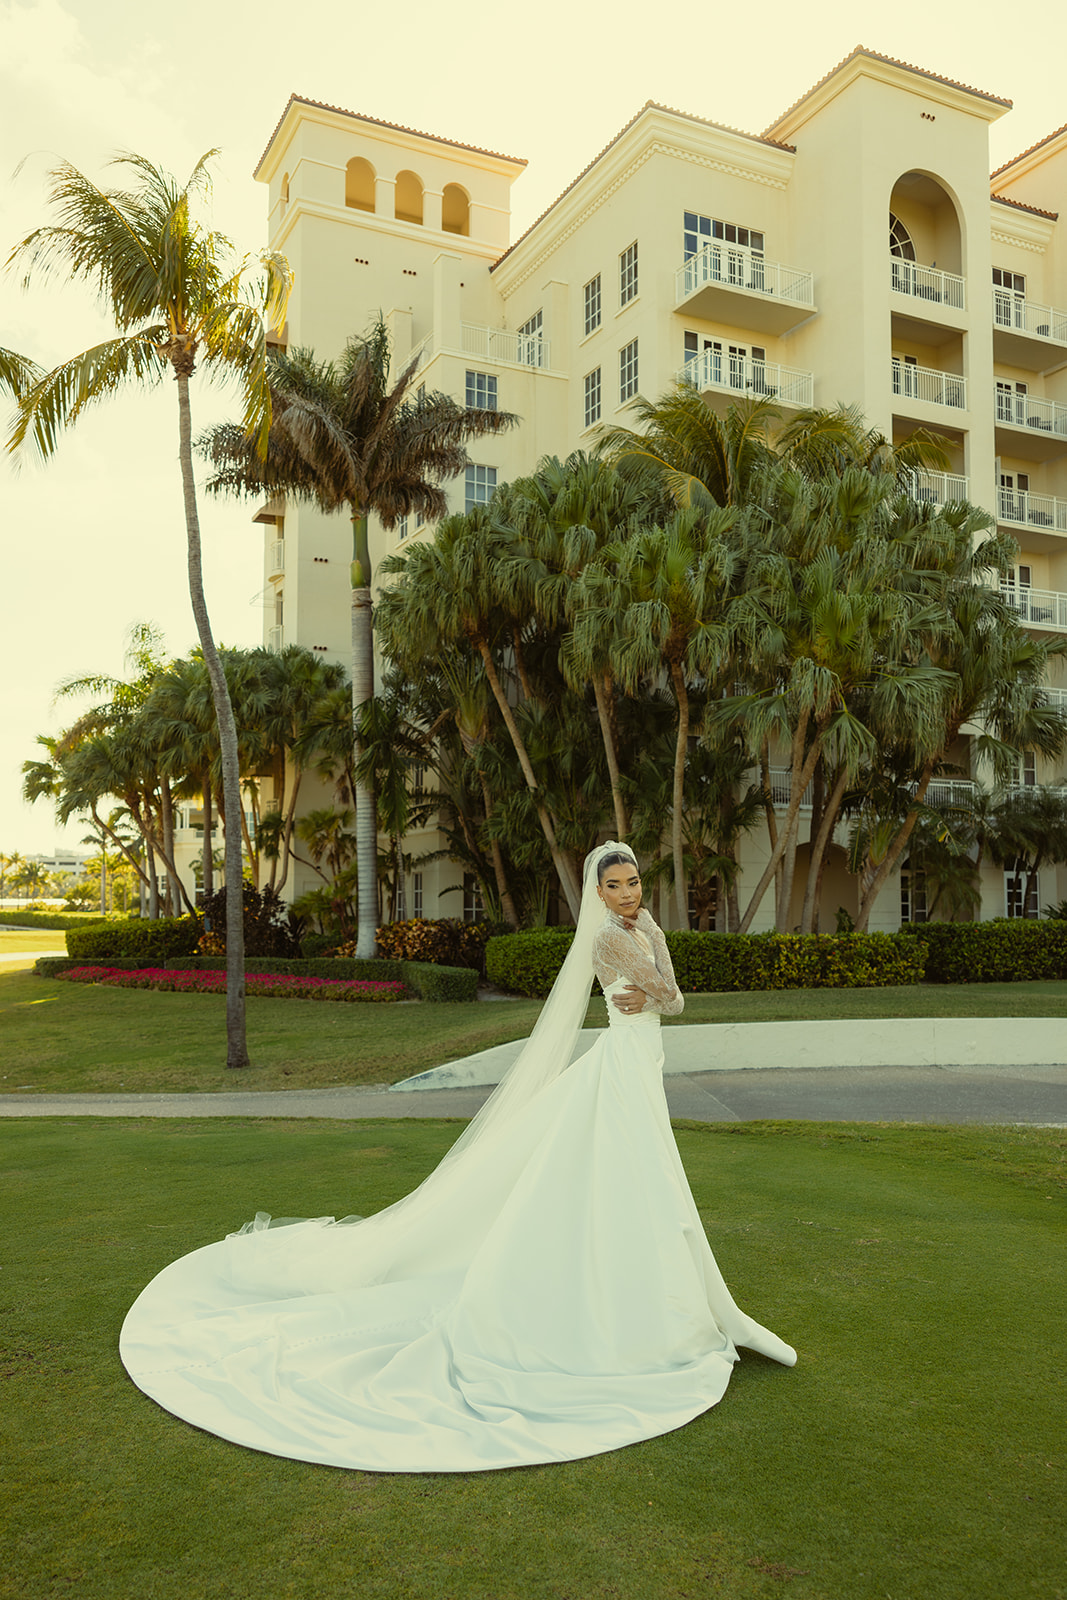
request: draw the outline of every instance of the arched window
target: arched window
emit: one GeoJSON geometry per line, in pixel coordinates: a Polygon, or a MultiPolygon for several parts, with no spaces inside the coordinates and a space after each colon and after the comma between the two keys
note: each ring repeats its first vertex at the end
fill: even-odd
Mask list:
{"type": "Polygon", "coordinates": [[[470,204],[468,195],[460,185],[451,183],[444,186],[442,208],[442,226],[444,231],[466,236],[470,233],[470,204]]]}
{"type": "Polygon", "coordinates": [[[280,189],[280,198],[283,206],[287,205],[289,200],[289,175],[287,171],[283,176],[280,189]]]}
{"type": "Polygon", "coordinates": [[[423,185],[421,179],[413,172],[407,170],[399,172],[396,179],[395,196],[395,219],[422,225],[423,220],[423,185]]]}
{"type": "Polygon", "coordinates": [[[895,257],[912,261],[916,260],[915,249],[908,231],[904,226],[891,212],[889,218],[890,254],[895,257]]]}
{"type": "Polygon", "coordinates": [[[375,171],[368,161],[359,157],[350,159],[346,166],[345,185],[345,203],[348,207],[367,212],[375,212],[375,171]]]}

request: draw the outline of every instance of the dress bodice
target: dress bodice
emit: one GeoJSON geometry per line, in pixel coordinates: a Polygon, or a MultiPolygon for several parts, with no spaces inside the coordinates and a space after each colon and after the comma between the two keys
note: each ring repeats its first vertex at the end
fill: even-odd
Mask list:
{"type": "Polygon", "coordinates": [[[622,919],[609,913],[595,937],[593,953],[594,970],[607,1000],[609,1020],[613,1025],[624,1025],[681,1013],[685,1002],[676,984],[672,964],[663,934],[648,912],[641,909],[634,927],[627,927],[622,919]],[[640,1013],[625,1013],[612,1003],[611,996],[632,984],[643,990],[649,998],[640,1013]]]}

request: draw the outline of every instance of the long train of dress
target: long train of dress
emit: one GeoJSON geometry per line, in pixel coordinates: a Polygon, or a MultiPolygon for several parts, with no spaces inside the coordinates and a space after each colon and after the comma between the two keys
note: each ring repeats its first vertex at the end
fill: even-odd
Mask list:
{"type": "Polygon", "coordinates": [[[622,979],[607,986],[609,1026],[589,1051],[544,1089],[499,1137],[470,1149],[395,1207],[364,1220],[320,1218],[270,1227],[267,1217],[166,1267],[146,1288],[127,1314],[120,1339],[121,1358],[136,1384],[168,1411],[226,1439],[269,1453],[354,1469],[408,1472],[492,1469],[589,1456],[673,1430],[719,1402],[741,1344],[792,1366],[796,1352],[737,1308],[712,1256],[679,1158],[663,1095],[660,1020],[652,1011],[626,1016],[610,1003],[622,979]]]}

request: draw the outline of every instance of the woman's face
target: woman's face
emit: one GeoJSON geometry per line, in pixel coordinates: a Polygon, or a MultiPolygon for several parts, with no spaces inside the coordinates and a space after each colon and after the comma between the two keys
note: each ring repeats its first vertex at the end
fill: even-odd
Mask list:
{"type": "Polygon", "coordinates": [[[634,918],[641,907],[642,893],[641,877],[634,863],[614,863],[607,867],[599,883],[599,894],[609,911],[625,918],[634,918]]]}

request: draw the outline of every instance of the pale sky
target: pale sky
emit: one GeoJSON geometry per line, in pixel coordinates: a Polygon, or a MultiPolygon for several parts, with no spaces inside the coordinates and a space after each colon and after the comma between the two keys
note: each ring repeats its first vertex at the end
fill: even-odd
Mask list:
{"type": "MultiPolygon", "coordinates": [[[[529,11],[484,0],[414,0],[392,6],[356,6],[349,0],[260,1],[188,0],[178,9],[112,0],[0,0],[0,256],[44,219],[44,174],[60,156],[99,179],[110,156],[129,148],[184,177],[203,151],[219,146],[212,221],[245,252],[265,244],[265,190],[251,173],[291,93],[529,160],[514,190],[514,239],[648,99],[757,133],[858,44],[1009,99],[1016,106],[990,130],[993,168],[1067,121],[1063,71],[1067,18],[1063,0],[1035,0],[1015,12],[998,0],[943,0],[936,6],[856,5],[853,0],[762,0],[759,5],[678,3],[662,8],[627,0],[606,7],[545,0],[529,11]]],[[[21,799],[21,763],[36,753],[36,734],[58,732],[77,708],[53,701],[59,681],[90,670],[121,674],[125,635],[136,620],[157,623],[174,655],[196,642],[188,601],[173,389],[165,384],[158,393],[105,404],[69,436],[47,468],[0,461],[0,510],[6,579],[0,647],[0,851],[32,853],[77,843],[81,830],[71,826],[60,840],[47,802],[28,808],[21,799]]],[[[219,641],[248,647],[261,641],[262,536],[243,507],[201,504],[208,604],[219,641]]],[[[109,333],[85,291],[58,288],[24,295],[10,274],[0,279],[0,343],[51,365],[109,333]]],[[[194,425],[230,414],[231,401],[194,387],[194,425]]]]}

